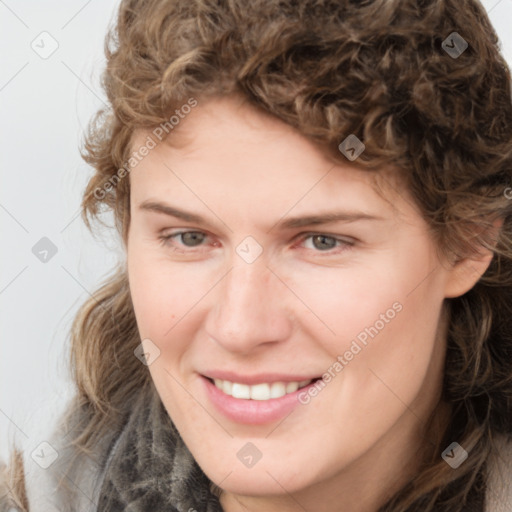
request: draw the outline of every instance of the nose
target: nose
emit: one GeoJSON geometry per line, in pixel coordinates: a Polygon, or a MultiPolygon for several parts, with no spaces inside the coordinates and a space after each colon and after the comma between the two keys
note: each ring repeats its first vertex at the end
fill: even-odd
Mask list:
{"type": "Polygon", "coordinates": [[[219,284],[211,298],[216,304],[210,309],[206,324],[206,330],[210,336],[227,351],[244,355],[248,354],[264,346],[284,341],[289,338],[293,329],[293,305],[290,299],[290,293],[282,282],[266,265],[262,257],[251,264],[243,263],[236,263],[219,284]]]}

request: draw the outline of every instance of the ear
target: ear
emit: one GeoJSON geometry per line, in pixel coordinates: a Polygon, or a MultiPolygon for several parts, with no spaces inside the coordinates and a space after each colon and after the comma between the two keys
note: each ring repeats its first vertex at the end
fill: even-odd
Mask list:
{"type": "MultiPolygon", "coordinates": [[[[482,248],[479,252],[470,258],[461,259],[451,263],[448,272],[448,276],[445,287],[445,298],[452,298],[461,296],[474,287],[489,266],[494,255],[493,251],[482,248]]],[[[503,223],[503,219],[497,219],[490,230],[489,234],[495,245],[498,237],[499,231],[503,223]]]]}

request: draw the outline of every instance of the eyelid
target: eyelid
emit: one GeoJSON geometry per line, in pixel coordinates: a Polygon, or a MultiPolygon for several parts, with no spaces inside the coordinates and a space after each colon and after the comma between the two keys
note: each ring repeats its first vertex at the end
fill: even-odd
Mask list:
{"type": "MultiPolygon", "coordinates": [[[[187,233],[198,233],[204,235],[206,239],[211,236],[207,232],[197,229],[179,229],[179,230],[175,232],[169,232],[166,230],[162,230],[158,236],[158,238],[162,244],[162,245],[167,246],[171,245],[170,241],[175,238],[187,233]]],[[[203,245],[188,247],[184,245],[180,246],[185,248],[184,250],[178,247],[174,247],[175,250],[179,252],[190,252],[195,249],[199,249],[203,247],[203,245]]]]}
{"type": "Polygon", "coordinates": [[[303,232],[297,235],[296,238],[305,239],[314,236],[323,236],[327,237],[332,238],[341,242],[350,243],[355,243],[357,240],[353,237],[347,235],[343,235],[335,234],[327,232],[319,231],[311,231],[309,232],[303,232]]]}
{"type": "Polygon", "coordinates": [[[299,234],[295,237],[299,239],[298,243],[302,243],[306,240],[312,237],[317,236],[323,236],[327,238],[332,238],[341,245],[325,251],[310,249],[317,254],[323,254],[327,256],[332,255],[336,255],[342,252],[350,249],[356,244],[357,240],[353,237],[338,235],[319,231],[315,232],[308,232],[299,234]]]}

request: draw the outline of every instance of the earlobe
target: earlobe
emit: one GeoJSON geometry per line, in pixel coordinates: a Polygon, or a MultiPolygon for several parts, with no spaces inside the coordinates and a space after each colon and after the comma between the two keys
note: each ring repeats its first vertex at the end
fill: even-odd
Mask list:
{"type": "MultiPolygon", "coordinates": [[[[448,277],[446,282],[445,293],[445,298],[453,298],[461,296],[472,289],[486,271],[490,264],[494,255],[493,251],[483,248],[476,255],[470,258],[462,259],[452,263],[448,273],[448,277]]],[[[499,219],[493,222],[492,236],[493,244],[496,245],[497,240],[500,228],[503,224],[503,219],[499,219]]]]}

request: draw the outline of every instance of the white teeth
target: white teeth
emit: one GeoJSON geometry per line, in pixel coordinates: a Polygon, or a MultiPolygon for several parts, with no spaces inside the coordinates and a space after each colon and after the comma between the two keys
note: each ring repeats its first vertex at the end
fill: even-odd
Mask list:
{"type": "Polygon", "coordinates": [[[291,382],[286,385],[286,393],[291,393],[297,391],[299,387],[299,383],[297,382],[291,382]]]}
{"type": "Polygon", "coordinates": [[[263,383],[264,384],[260,384],[251,386],[251,394],[250,398],[254,400],[268,400],[270,397],[270,388],[269,384],[263,383]]]}
{"type": "Polygon", "coordinates": [[[229,395],[232,395],[232,391],[233,383],[229,381],[222,381],[221,380],[222,384],[221,386],[216,386],[225,391],[223,392],[229,395]]]}
{"type": "Polygon", "coordinates": [[[270,398],[279,398],[285,395],[286,393],[286,387],[285,383],[281,382],[275,382],[277,383],[273,383],[270,387],[270,398]]]}
{"type": "Polygon", "coordinates": [[[312,382],[312,380],[306,380],[298,382],[290,382],[286,383],[282,382],[264,383],[253,385],[249,385],[218,379],[214,379],[215,386],[226,394],[238,399],[250,399],[262,401],[272,399],[279,398],[289,393],[292,393],[312,382]]]}
{"type": "Polygon", "coordinates": [[[233,383],[232,388],[232,393],[231,393],[234,398],[245,399],[249,399],[251,394],[251,390],[249,385],[246,385],[237,383],[233,383]]]}

